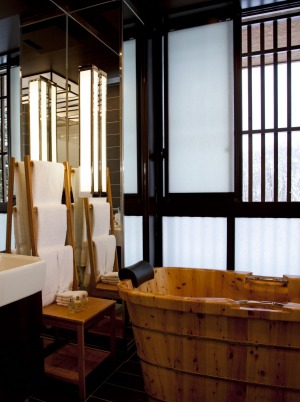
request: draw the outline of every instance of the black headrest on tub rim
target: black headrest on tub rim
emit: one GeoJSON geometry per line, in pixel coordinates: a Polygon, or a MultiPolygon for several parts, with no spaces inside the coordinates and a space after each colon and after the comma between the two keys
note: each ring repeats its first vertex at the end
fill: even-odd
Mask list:
{"type": "Polygon", "coordinates": [[[154,278],[154,271],[153,266],[148,262],[142,260],[130,266],[126,267],[123,268],[119,270],[119,279],[122,280],[129,279],[131,280],[134,287],[138,287],[139,286],[145,282],[154,278]]]}

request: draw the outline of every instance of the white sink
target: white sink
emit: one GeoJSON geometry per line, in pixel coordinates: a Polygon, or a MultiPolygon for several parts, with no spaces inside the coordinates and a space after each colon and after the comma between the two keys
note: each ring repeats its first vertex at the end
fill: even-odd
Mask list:
{"type": "Polygon", "coordinates": [[[2,306],[16,301],[29,296],[42,290],[44,286],[46,271],[46,262],[37,257],[0,253],[0,307],[2,306]]]}

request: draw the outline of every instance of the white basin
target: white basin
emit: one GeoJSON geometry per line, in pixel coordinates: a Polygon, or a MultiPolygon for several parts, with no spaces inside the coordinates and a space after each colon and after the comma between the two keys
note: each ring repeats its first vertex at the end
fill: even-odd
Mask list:
{"type": "Polygon", "coordinates": [[[2,306],[16,301],[29,296],[42,290],[44,286],[46,271],[46,262],[37,257],[0,253],[0,307],[2,306]]]}

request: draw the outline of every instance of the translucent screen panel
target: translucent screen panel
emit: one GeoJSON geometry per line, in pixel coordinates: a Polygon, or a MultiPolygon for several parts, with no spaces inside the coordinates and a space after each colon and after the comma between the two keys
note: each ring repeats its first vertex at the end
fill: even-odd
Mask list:
{"type": "MultiPolygon", "coordinates": [[[[20,97],[21,89],[20,70],[20,66],[10,68],[11,79],[10,88],[10,98],[11,116],[20,116],[20,97]]],[[[20,119],[16,118],[12,118],[10,122],[11,126],[10,130],[11,134],[11,153],[17,160],[21,160],[21,151],[20,142],[19,138],[21,130],[20,125],[20,119]]]]}
{"type": "Polygon", "coordinates": [[[300,275],[300,250],[299,246],[300,238],[300,219],[266,218],[262,219],[254,218],[241,218],[236,219],[235,238],[235,270],[250,271],[257,275],[276,276],[281,276],[285,274],[300,275]]]}
{"type": "Polygon", "coordinates": [[[142,220],[142,216],[124,216],[123,221],[124,229],[123,227],[124,233],[124,260],[125,266],[131,265],[143,259],[143,243],[142,220]]]}
{"type": "MultiPolygon", "coordinates": [[[[300,62],[298,61],[292,63],[292,83],[291,87],[292,95],[292,125],[295,126],[299,126],[300,124],[300,115],[299,111],[300,97],[300,91],[296,89],[300,87],[300,62]]],[[[299,23],[300,25],[300,21],[299,19],[299,23]]]]}
{"type": "Polygon", "coordinates": [[[123,45],[123,147],[124,193],[137,193],[137,134],[136,111],[136,44],[135,40],[125,41],[123,45]]]}
{"type": "Polygon", "coordinates": [[[233,192],[233,29],[232,20],[215,24],[182,30],[169,33],[168,53],[169,61],[169,81],[168,85],[169,119],[169,192],[173,193],[192,192],[233,192]]]}
{"type": "Polygon", "coordinates": [[[163,217],[163,266],[175,266],[199,268],[209,268],[226,270],[227,244],[227,220],[223,218],[178,217],[163,217]]]}

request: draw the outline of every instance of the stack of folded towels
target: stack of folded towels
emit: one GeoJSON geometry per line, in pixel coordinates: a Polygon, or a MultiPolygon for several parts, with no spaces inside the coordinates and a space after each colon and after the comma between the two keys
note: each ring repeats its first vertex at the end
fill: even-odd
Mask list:
{"type": "Polygon", "coordinates": [[[68,290],[66,291],[57,293],[56,296],[56,303],[59,305],[67,307],[72,297],[75,300],[78,296],[80,300],[84,297],[87,302],[87,298],[88,294],[87,291],[82,290],[70,291],[72,290],[68,290]]]}
{"type": "Polygon", "coordinates": [[[106,273],[100,276],[100,278],[101,282],[109,284],[116,285],[119,283],[119,279],[118,272],[106,272],[106,273]]]}

